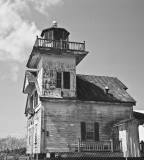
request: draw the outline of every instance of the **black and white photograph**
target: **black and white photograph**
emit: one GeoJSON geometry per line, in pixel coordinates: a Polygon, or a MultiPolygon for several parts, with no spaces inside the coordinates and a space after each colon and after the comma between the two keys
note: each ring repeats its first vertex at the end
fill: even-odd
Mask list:
{"type": "Polygon", "coordinates": [[[0,160],[105,160],[144,160],[144,0],[0,0],[0,103],[0,160]]]}

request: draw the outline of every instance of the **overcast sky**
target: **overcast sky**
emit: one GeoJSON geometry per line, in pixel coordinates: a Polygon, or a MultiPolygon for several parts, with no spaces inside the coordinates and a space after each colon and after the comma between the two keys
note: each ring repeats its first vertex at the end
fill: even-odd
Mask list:
{"type": "Polygon", "coordinates": [[[119,78],[128,88],[128,91],[137,102],[136,106],[133,108],[136,110],[144,110],[144,32],[144,0],[0,0],[0,98],[1,96],[0,105],[0,137],[9,135],[22,136],[26,133],[26,118],[24,115],[26,100],[26,95],[22,94],[23,83],[26,63],[30,54],[36,38],[36,35],[40,35],[40,32],[44,29],[51,26],[52,21],[56,20],[58,22],[58,26],[67,29],[70,33],[70,40],[72,41],[81,42],[86,41],[86,49],[90,52],[77,67],[77,73],[87,74],[100,76],[111,76],[119,78]]]}

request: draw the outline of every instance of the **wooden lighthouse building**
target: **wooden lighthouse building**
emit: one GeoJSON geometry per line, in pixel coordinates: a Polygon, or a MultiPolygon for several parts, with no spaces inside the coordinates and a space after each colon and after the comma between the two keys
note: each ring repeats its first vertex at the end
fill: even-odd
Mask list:
{"type": "Polygon", "coordinates": [[[25,73],[25,77],[23,89],[23,93],[27,94],[27,99],[25,113],[28,119],[27,124],[27,133],[28,137],[27,142],[27,153],[32,155],[39,154],[49,154],[51,155],[55,153],[84,152],[82,151],[91,152],[110,152],[114,154],[118,152],[123,156],[127,155],[136,157],[140,156],[138,126],[140,123],[133,115],[133,107],[136,103],[134,99],[128,94],[127,89],[128,89],[117,77],[98,76],[84,75],[76,74],[76,67],[88,53],[85,49],[85,42],[80,43],[69,41],[69,33],[66,29],[58,27],[55,21],[51,27],[43,30],[40,39],[38,36],[37,38],[27,63],[27,69],[25,73]]]}

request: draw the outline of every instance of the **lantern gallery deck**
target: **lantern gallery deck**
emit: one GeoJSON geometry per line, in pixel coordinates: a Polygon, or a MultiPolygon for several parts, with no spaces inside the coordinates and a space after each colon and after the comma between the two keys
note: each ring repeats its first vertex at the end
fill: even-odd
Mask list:
{"type": "Polygon", "coordinates": [[[51,48],[60,49],[69,50],[84,51],[85,51],[85,42],[81,43],[77,42],[72,42],[61,40],[55,40],[47,39],[39,38],[37,37],[36,41],[34,46],[36,47],[51,48]]]}

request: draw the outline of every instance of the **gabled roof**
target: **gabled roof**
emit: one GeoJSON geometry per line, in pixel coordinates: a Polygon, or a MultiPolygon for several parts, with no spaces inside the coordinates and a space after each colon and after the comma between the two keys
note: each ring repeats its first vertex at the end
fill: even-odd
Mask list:
{"type": "Polygon", "coordinates": [[[126,91],[127,88],[120,80],[115,77],[100,76],[84,75],[80,75],[78,74],[76,78],[77,78],[77,99],[79,100],[92,101],[105,102],[109,102],[126,103],[132,103],[134,106],[136,102],[126,91]],[[108,93],[106,92],[105,87],[108,87],[108,93]]]}

